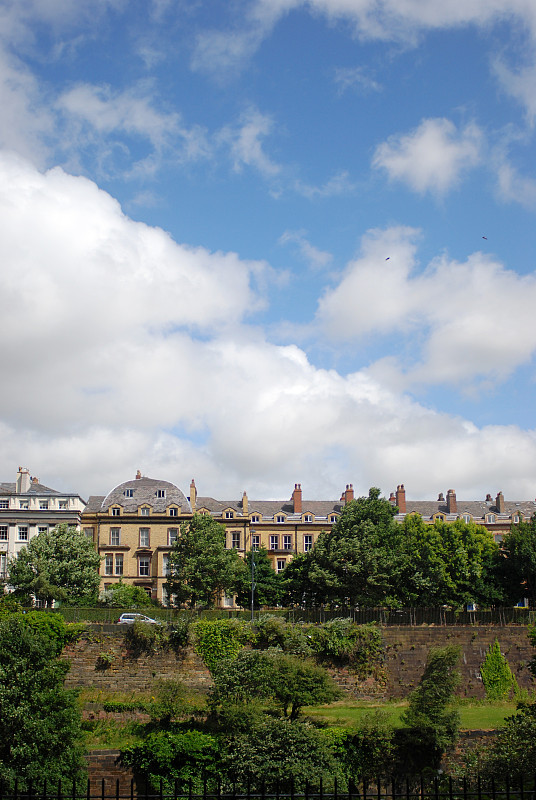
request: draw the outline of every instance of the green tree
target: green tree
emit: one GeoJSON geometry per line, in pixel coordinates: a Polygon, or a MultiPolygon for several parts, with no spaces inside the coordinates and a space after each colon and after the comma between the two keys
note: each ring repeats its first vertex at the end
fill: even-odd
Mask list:
{"type": "Polygon", "coordinates": [[[120,759],[122,764],[132,768],[136,775],[143,777],[157,791],[161,780],[165,793],[172,793],[176,791],[185,795],[189,792],[190,780],[193,792],[200,794],[203,790],[203,778],[217,775],[219,745],[217,740],[214,736],[195,730],[185,731],[156,731],[149,734],[142,743],[125,748],[121,752],[120,759]]]}
{"type": "Polygon", "coordinates": [[[292,723],[286,719],[263,717],[251,722],[248,730],[234,731],[226,737],[222,758],[222,772],[228,787],[235,787],[241,791],[249,790],[255,792],[267,791],[272,794],[278,787],[281,792],[290,792],[293,788],[301,792],[307,784],[318,787],[321,781],[326,789],[332,789],[334,777],[343,778],[341,767],[335,756],[328,737],[305,723],[292,723]]]}
{"type": "Polygon", "coordinates": [[[22,614],[13,614],[0,620],[0,723],[2,734],[0,741],[0,772],[4,783],[12,786],[16,777],[39,784],[46,778],[51,784],[61,779],[73,780],[83,776],[83,765],[81,741],[81,721],[75,694],[72,690],[65,690],[63,684],[69,666],[67,662],[57,658],[58,648],[56,640],[42,631],[32,629],[22,614]]]}
{"type": "Polygon", "coordinates": [[[152,606],[153,602],[146,592],[141,587],[123,583],[122,579],[99,595],[99,603],[108,607],[127,609],[142,608],[152,606]]]}
{"type": "Polygon", "coordinates": [[[402,543],[406,556],[398,587],[398,594],[403,605],[435,606],[444,604],[458,606],[471,602],[478,602],[490,605],[501,601],[503,597],[498,571],[500,562],[499,550],[492,533],[472,522],[466,524],[462,519],[449,523],[438,520],[432,525],[428,524],[417,514],[406,515],[401,525],[402,543]]]}
{"type": "Polygon", "coordinates": [[[285,573],[290,595],[296,602],[309,604],[328,603],[337,605],[364,606],[396,603],[397,582],[406,561],[401,545],[401,532],[393,517],[398,511],[387,499],[381,498],[379,489],[371,487],[368,497],[362,497],[348,504],[331,530],[320,535],[314,548],[301,559],[294,568],[290,564],[285,573]]]}
{"type": "Polygon", "coordinates": [[[455,690],[459,682],[459,673],[457,667],[460,656],[459,648],[451,646],[441,648],[432,648],[429,652],[425,669],[418,686],[410,695],[408,709],[400,716],[404,727],[395,731],[394,742],[398,764],[398,774],[415,774],[429,769],[438,770],[444,750],[453,744],[457,736],[459,724],[459,713],[448,708],[453,699],[455,690]]]}
{"type": "Polygon", "coordinates": [[[34,596],[50,606],[56,600],[76,605],[86,602],[96,602],[100,579],[98,570],[101,559],[94,549],[92,541],[76,528],[62,524],[50,530],[40,533],[29,541],[28,545],[22,548],[18,556],[9,562],[9,582],[14,588],[16,595],[26,598],[34,596]]]}
{"type": "Polygon", "coordinates": [[[502,560],[502,572],[508,598],[511,602],[516,603],[525,597],[534,601],[536,597],[536,513],[529,521],[512,524],[509,532],[504,536],[502,544],[502,552],[504,556],[502,560]]]}
{"type": "Polygon", "coordinates": [[[516,714],[506,718],[502,727],[498,729],[491,747],[483,753],[480,770],[484,776],[491,776],[504,779],[508,777],[514,779],[534,775],[536,771],[536,704],[521,704],[516,714]]]}
{"type": "Polygon", "coordinates": [[[519,691],[516,679],[512,672],[507,660],[500,648],[497,638],[492,646],[491,645],[481,666],[480,671],[487,698],[494,700],[506,700],[512,691],[515,693],[519,691]]]}
{"type": "Polygon", "coordinates": [[[302,708],[307,705],[330,702],[340,697],[340,691],[325,669],[310,661],[277,651],[242,651],[234,659],[221,662],[213,674],[215,687],[211,695],[211,704],[213,708],[219,705],[235,705],[239,703],[247,703],[253,698],[272,698],[282,710],[284,716],[291,720],[297,719],[302,708]]]}
{"type": "Polygon", "coordinates": [[[239,576],[244,567],[243,563],[235,549],[225,549],[225,528],[208,515],[195,514],[189,522],[183,524],[169,557],[169,576],[165,585],[176,606],[187,606],[193,608],[199,604],[209,607],[213,606],[223,591],[234,591],[239,576]]]}
{"type": "Polygon", "coordinates": [[[266,606],[274,607],[282,601],[283,587],[281,575],[277,574],[273,568],[266,549],[261,548],[254,551],[249,551],[244,558],[245,569],[241,571],[237,585],[236,600],[237,604],[244,608],[251,607],[251,563],[253,558],[255,591],[254,596],[254,605],[256,609],[266,606]]]}

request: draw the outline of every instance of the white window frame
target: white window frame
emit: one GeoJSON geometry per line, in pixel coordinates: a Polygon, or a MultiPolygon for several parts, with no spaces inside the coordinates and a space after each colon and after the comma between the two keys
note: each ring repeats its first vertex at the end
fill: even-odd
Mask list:
{"type": "Polygon", "coordinates": [[[49,510],[49,501],[47,500],[40,500],[39,503],[39,509],[42,510],[49,510]]]}
{"type": "Polygon", "coordinates": [[[156,492],[156,497],[160,499],[162,499],[166,497],[166,490],[164,489],[157,489],[156,492]]]}
{"type": "Polygon", "coordinates": [[[253,549],[258,549],[260,546],[260,534],[256,533],[252,533],[251,536],[251,545],[253,549]]]}
{"type": "Polygon", "coordinates": [[[284,559],[277,559],[276,566],[276,572],[278,573],[283,572],[286,566],[286,560],[284,559]]]}
{"type": "Polygon", "coordinates": [[[234,549],[240,549],[241,545],[241,536],[240,531],[232,531],[231,534],[231,548],[234,549]]]}
{"type": "Polygon", "coordinates": [[[169,510],[169,516],[173,517],[177,517],[178,515],[178,508],[174,507],[170,507],[169,510]]]}
{"type": "Polygon", "coordinates": [[[121,542],[121,527],[114,527],[110,529],[110,546],[120,546],[121,542]]]}
{"type": "Polygon", "coordinates": [[[138,577],[150,577],[151,561],[150,556],[138,556],[138,577]]]}
{"type": "Polygon", "coordinates": [[[311,550],[313,546],[313,535],[311,534],[305,534],[303,538],[303,546],[304,552],[307,552],[311,550]]]}
{"type": "Polygon", "coordinates": [[[124,553],[114,553],[114,575],[123,575],[124,571],[124,553]]]}
{"type": "Polygon", "coordinates": [[[270,546],[269,549],[272,550],[279,550],[279,535],[277,534],[270,534],[269,542],[270,546]]]}
{"type": "Polygon", "coordinates": [[[27,526],[22,526],[22,525],[17,527],[17,541],[25,541],[25,542],[29,540],[29,527],[27,526]]]}
{"type": "Polygon", "coordinates": [[[286,550],[292,550],[292,534],[284,534],[283,537],[283,549],[286,550]]]}
{"type": "Polygon", "coordinates": [[[148,506],[144,506],[140,508],[140,515],[143,516],[150,516],[150,509],[148,506]]]}
{"type": "Polygon", "coordinates": [[[104,572],[105,576],[109,576],[113,575],[114,561],[113,553],[111,554],[105,554],[104,568],[104,572]]]}
{"type": "Polygon", "coordinates": [[[8,541],[9,539],[9,526],[7,525],[0,525],[0,541],[8,541]]]}
{"type": "Polygon", "coordinates": [[[172,547],[177,539],[179,534],[179,529],[177,528],[168,528],[168,546],[172,547]]]}
{"type": "Polygon", "coordinates": [[[140,527],[139,530],[139,547],[146,547],[146,548],[150,547],[150,528],[140,527]]]}

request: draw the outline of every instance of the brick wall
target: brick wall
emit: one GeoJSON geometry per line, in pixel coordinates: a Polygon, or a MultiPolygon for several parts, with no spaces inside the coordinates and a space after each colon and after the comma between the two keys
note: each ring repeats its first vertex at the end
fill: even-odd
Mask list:
{"type": "MultiPolygon", "coordinates": [[[[412,627],[401,626],[382,628],[385,647],[385,683],[370,680],[360,683],[348,669],[340,668],[331,670],[333,676],[347,693],[356,697],[404,697],[420,680],[429,648],[451,644],[459,646],[462,654],[460,663],[461,679],[459,694],[483,698],[484,692],[479,675],[480,668],[489,647],[497,638],[521,688],[533,688],[533,681],[526,665],[533,655],[533,649],[529,644],[527,626],[480,626],[412,627]]],[[[64,654],[72,663],[66,682],[68,686],[92,687],[104,690],[129,692],[149,690],[157,680],[173,676],[181,678],[188,687],[206,692],[211,684],[210,674],[200,658],[189,648],[182,657],[171,651],[131,658],[125,648],[123,632],[96,632],[88,635],[65,649],[64,654]],[[108,669],[98,669],[98,661],[100,652],[112,653],[113,659],[108,669]]]]}

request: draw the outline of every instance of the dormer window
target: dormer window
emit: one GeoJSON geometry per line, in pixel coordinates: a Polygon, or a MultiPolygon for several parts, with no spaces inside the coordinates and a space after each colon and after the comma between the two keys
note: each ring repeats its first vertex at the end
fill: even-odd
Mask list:
{"type": "Polygon", "coordinates": [[[485,522],[488,524],[492,524],[496,522],[496,515],[494,514],[487,514],[485,518],[485,522]]]}
{"type": "Polygon", "coordinates": [[[337,516],[335,515],[330,515],[328,521],[332,524],[336,523],[337,521],[337,516]]]}
{"type": "Polygon", "coordinates": [[[112,516],[120,516],[120,508],[118,507],[112,507],[111,512],[112,516]]]}
{"type": "Polygon", "coordinates": [[[303,517],[303,522],[306,523],[312,523],[313,519],[311,514],[305,514],[303,517]]]}
{"type": "Polygon", "coordinates": [[[150,514],[150,508],[147,506],[142,506],[141,508],[140,506],[139,512],[141,516],[149,516],[150,514]]]}
{"type": "Polygon", "coordinates": [[[127,488],[124,492],[124,496],[128,498],[132,498],[134,494],[134,489],[132,488],[127,488]]]}
{"type": "Polygon", "coordinates": [[[251,522],[254,523],[258,523],[260,522],[260,518],[259,515],[255,514],[251,516],[251,522]]]}
{"type": "Polygon", "coordinates": [[[66,500],[60,500],[59,503],[59,509],[62,510],[67,510],[68,506],[68,501],[66,500]]]}
{"type": "Polygon", "coordinates": [[[445,521],[445,517],[443,514],[439,513],[434,515],[433,516],[433,521],[445,521]]]}
{"type": "Polygon", "coordinates": [[[472,518],[470,514],[463,514],[462,517],[463,522],[467,524],[469,524],[472,520],[472,518]]]}
{"type": "Polygon", "coordinates": [[[159,498],[165,498],[166,496],[166,490],[164,489],[157,489],[156,492],[156,497],[159,498]]]}
{"type": "Polygon", "coordinates": [[[39,505],[40,510],[48,510],[49,506],[49,504],[48,500],[40,500],[39,505]]]}
{"type": "Polygon", "coordinates": [[[29,501],[27,500],[20,500],[19,503],[19,508],[25,510],[29,509],[29,501]]]}
{"type": "Polygon", "coordinates": [[[279,523],[284,523],[285,521],[285,516],[283,515],[277,515],[276,518],[276,522],[279,523]]]}
{"type": "Polygon", "coordinates": [[[225,512],[225,518],[228,519],[233,519],[234,517],[234,512],[230,510],[229,510],[225,512]]]}
{"type": "Polygon", "coordinates": [[[169,516],[173,517],[177,517],[178,515],[178,508],[176,507],[171,507],[167,510],[169,511],[169,516]]]}

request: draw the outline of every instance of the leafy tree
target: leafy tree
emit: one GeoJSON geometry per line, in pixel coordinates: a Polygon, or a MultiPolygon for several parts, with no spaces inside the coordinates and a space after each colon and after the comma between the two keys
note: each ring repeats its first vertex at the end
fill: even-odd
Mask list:
{"type": "Polygon", "coordinates": [[[64,677],[69,668],[68,663],[57,658],[58,647],[54,637],[47,636],[43,631],[33,630],[22,614],[13,614],[0,620],[0,723],[2,734],[0,741],[0,773],[5,784],[12,786],[16,777],[39,784],[44,779],[56,783],[60,778],[72,780],[83,775],[81,737],[81,721],[74,691],[63,688],[64,677]]]}
{"type": "Polygon", "coordinates": [[[244,558],[245,569],[241,571],[237,586],[237,604],[244,608],[251,607],[251,563],[253,557],[255,590],[254,597],[254,608],[259,608],[265,606],[276,606],[281,602],[283,591],[282,579],[280,574],[276,573],[272,566],[266,548],[261,548],[254,551],[249,551],[244,558]]]}
{"type": "Polygon", "coordinates": [[[171,551],[169,561],[169,578],[165,585],[170,597],[174,598],[175,606],[185,605],[194,608],[198,603],[208,607],[213,606],[222,592],[234,590],[240,573],[244,568],[243,563],[235,549],[225,549],[225,528],[208,515],[194,514],[193,518],[181,526],[180,533],[171,551]]]}
{"type": "Polygon", "coordinates": [[[162,728],[169,729],[174,719],[184,712],[187,707],[185,686],[181,680],[176,678],[159,680],[153,690],[155,694],[153,699],[148,708],[149,713],[152,721],[162,728]]]}
{"type": "Polygon", "coordinates": [[[430,649],[423,675],[417,688],[410,694],[408,709],[400,716],[404,727],[395,732],[394,741],[398,763],[398,774],[415,774],[429,769],[438,770],[444,750],[456,740],[459,724],[459,713],[448,708],[453,699],[455,690],[459,680],[458,664],[460,656],[459,648],[452,646],[430,649]]]}
{"type": "Polygon", "coordinates": [[[146,592],[141,587],[123,583],[121,579],[120,581],[114,584],[108,589],[102,592],[99,597],[99,602],[104,606],[116,608],[126,608],[131,609],[148,607],[154,604],[146,592]]]}
{"type": "Polygon", "coordinates": [[[137,775],[145,778],[154,789],[158,789],[161,781],[165,792],[170,793],[177,791],[182,794],[188,794],[190,780],[193,792],[200,794],[203,790],[203,777],[217,776],[219,746],[217,740],[214,736],[195,730],[185,731],[157,731],[149,734],[142,743],[125,748],[121,752],[120,759],[122,764],[132,768],[137,775]]]}
{"type": "Polygon", "coordinates": [[[396,603],[396,586],[404,564],[404,556],[401,546],[401,532],[393,517],[398,511],[387,499],[381,498],[379,489],[371,487],[368,497],[362,497],[348,504],[331,530],[320,535],[314,548],[297,562],[295,568],[291,563],[285,572],[290,595],[296,602],[308,604],[328,603],[337,605],[364,606],[396,603]]]}
{"type": "Polygon", "coordinates": [[[322,668],[309,661],[276,651],[243,651],[233,659],[222,662],[213,674],[215,686],[211,696],[211,707],[228,704],[247,703],[252,698],[273,698],[281,708],[283,715],[291,720],[295,720],[304,706],[320,703],[330,702],[340,696],[340,691],[327,672],[322,668]]]}
{"type": "Polygon", "coordinates": [[[502,726],[497,731],[491,747],[484,752],[480,767],[482,775],[505,779],[509,777],[513,779],[534,775],[536,771],[536,704],[520,704],[517,713],[507,718],[502,726]]]}
{"type": "Polygon", "coordinates": [[[101,559],[94,549],[93,543],[83,533],[72,527],[62,524],[53,529],[40,533],[29,541],[28,545],[22,548],[18,556],[9,562],[9,582],[14,588],[16,595],[27,598],[33,596],[51,606],[55,599],[75,605],[84,602],[95,602],[100,581],[98,570],[101,559]]]}
{"type": "Polygon", "coordinates": [[[460,520],[450,523],[438,520],[432,525],[425,523],[418,514],[406,515],[401,525],[402,544],[407,557],[400,576],[399,595],[401,602],[405,605],[431,606],[444,604],[458,606],[471,602],[480,602],[488,605],[500,602],[503,596],[498,573],[500,559],[498,545],[494,542],[493,534],[483,527],[460,520]]]}
{"type": "Polygon", "coordinates": [[[491,645],[481,666],[480,671],[487,698],[494,700],[502,700],[507,699],[511,692],[519,692],[516,678],[513,674],[506,658],[501,651],[497,638],[493,645],[491,645]]]}
{"type": "Polygon", "coordinates": [[[393,741],[393,728],[387,712],[378,709],[363,716],[352,731],[335,731],[333,735],[339,757],[344,765],[350,779],[383,777],[392,775],[393,741]]]}
{"type": "Polygon", "coordinates": [[[266,791],[272,793],[278,789],[283,792],[290,792],[293,788],[302,792],[306,784],[319,786],[320,782],[329,790],[332,786],[334,777],[344,777],[329,740],[323,733],[304,723],[292,723],[287,720],[263,717],[251,723],[250,730],[234,731],[226,739],[222,759],[222,771],[226,779],[226,785],[244,792],[248,788],[254,792],[266,791]]]}
{"type": "Polygon", "coordinates": [[[504,536],[502,544],[502,552],[504,556],[502,563],[502,571],[508,598],[511,602],[516,603],[522,598],[526,597],[534,601],[536,597],[536,514],[531,517],[530,521],[512,524],[509,532],[504,536]]]}

